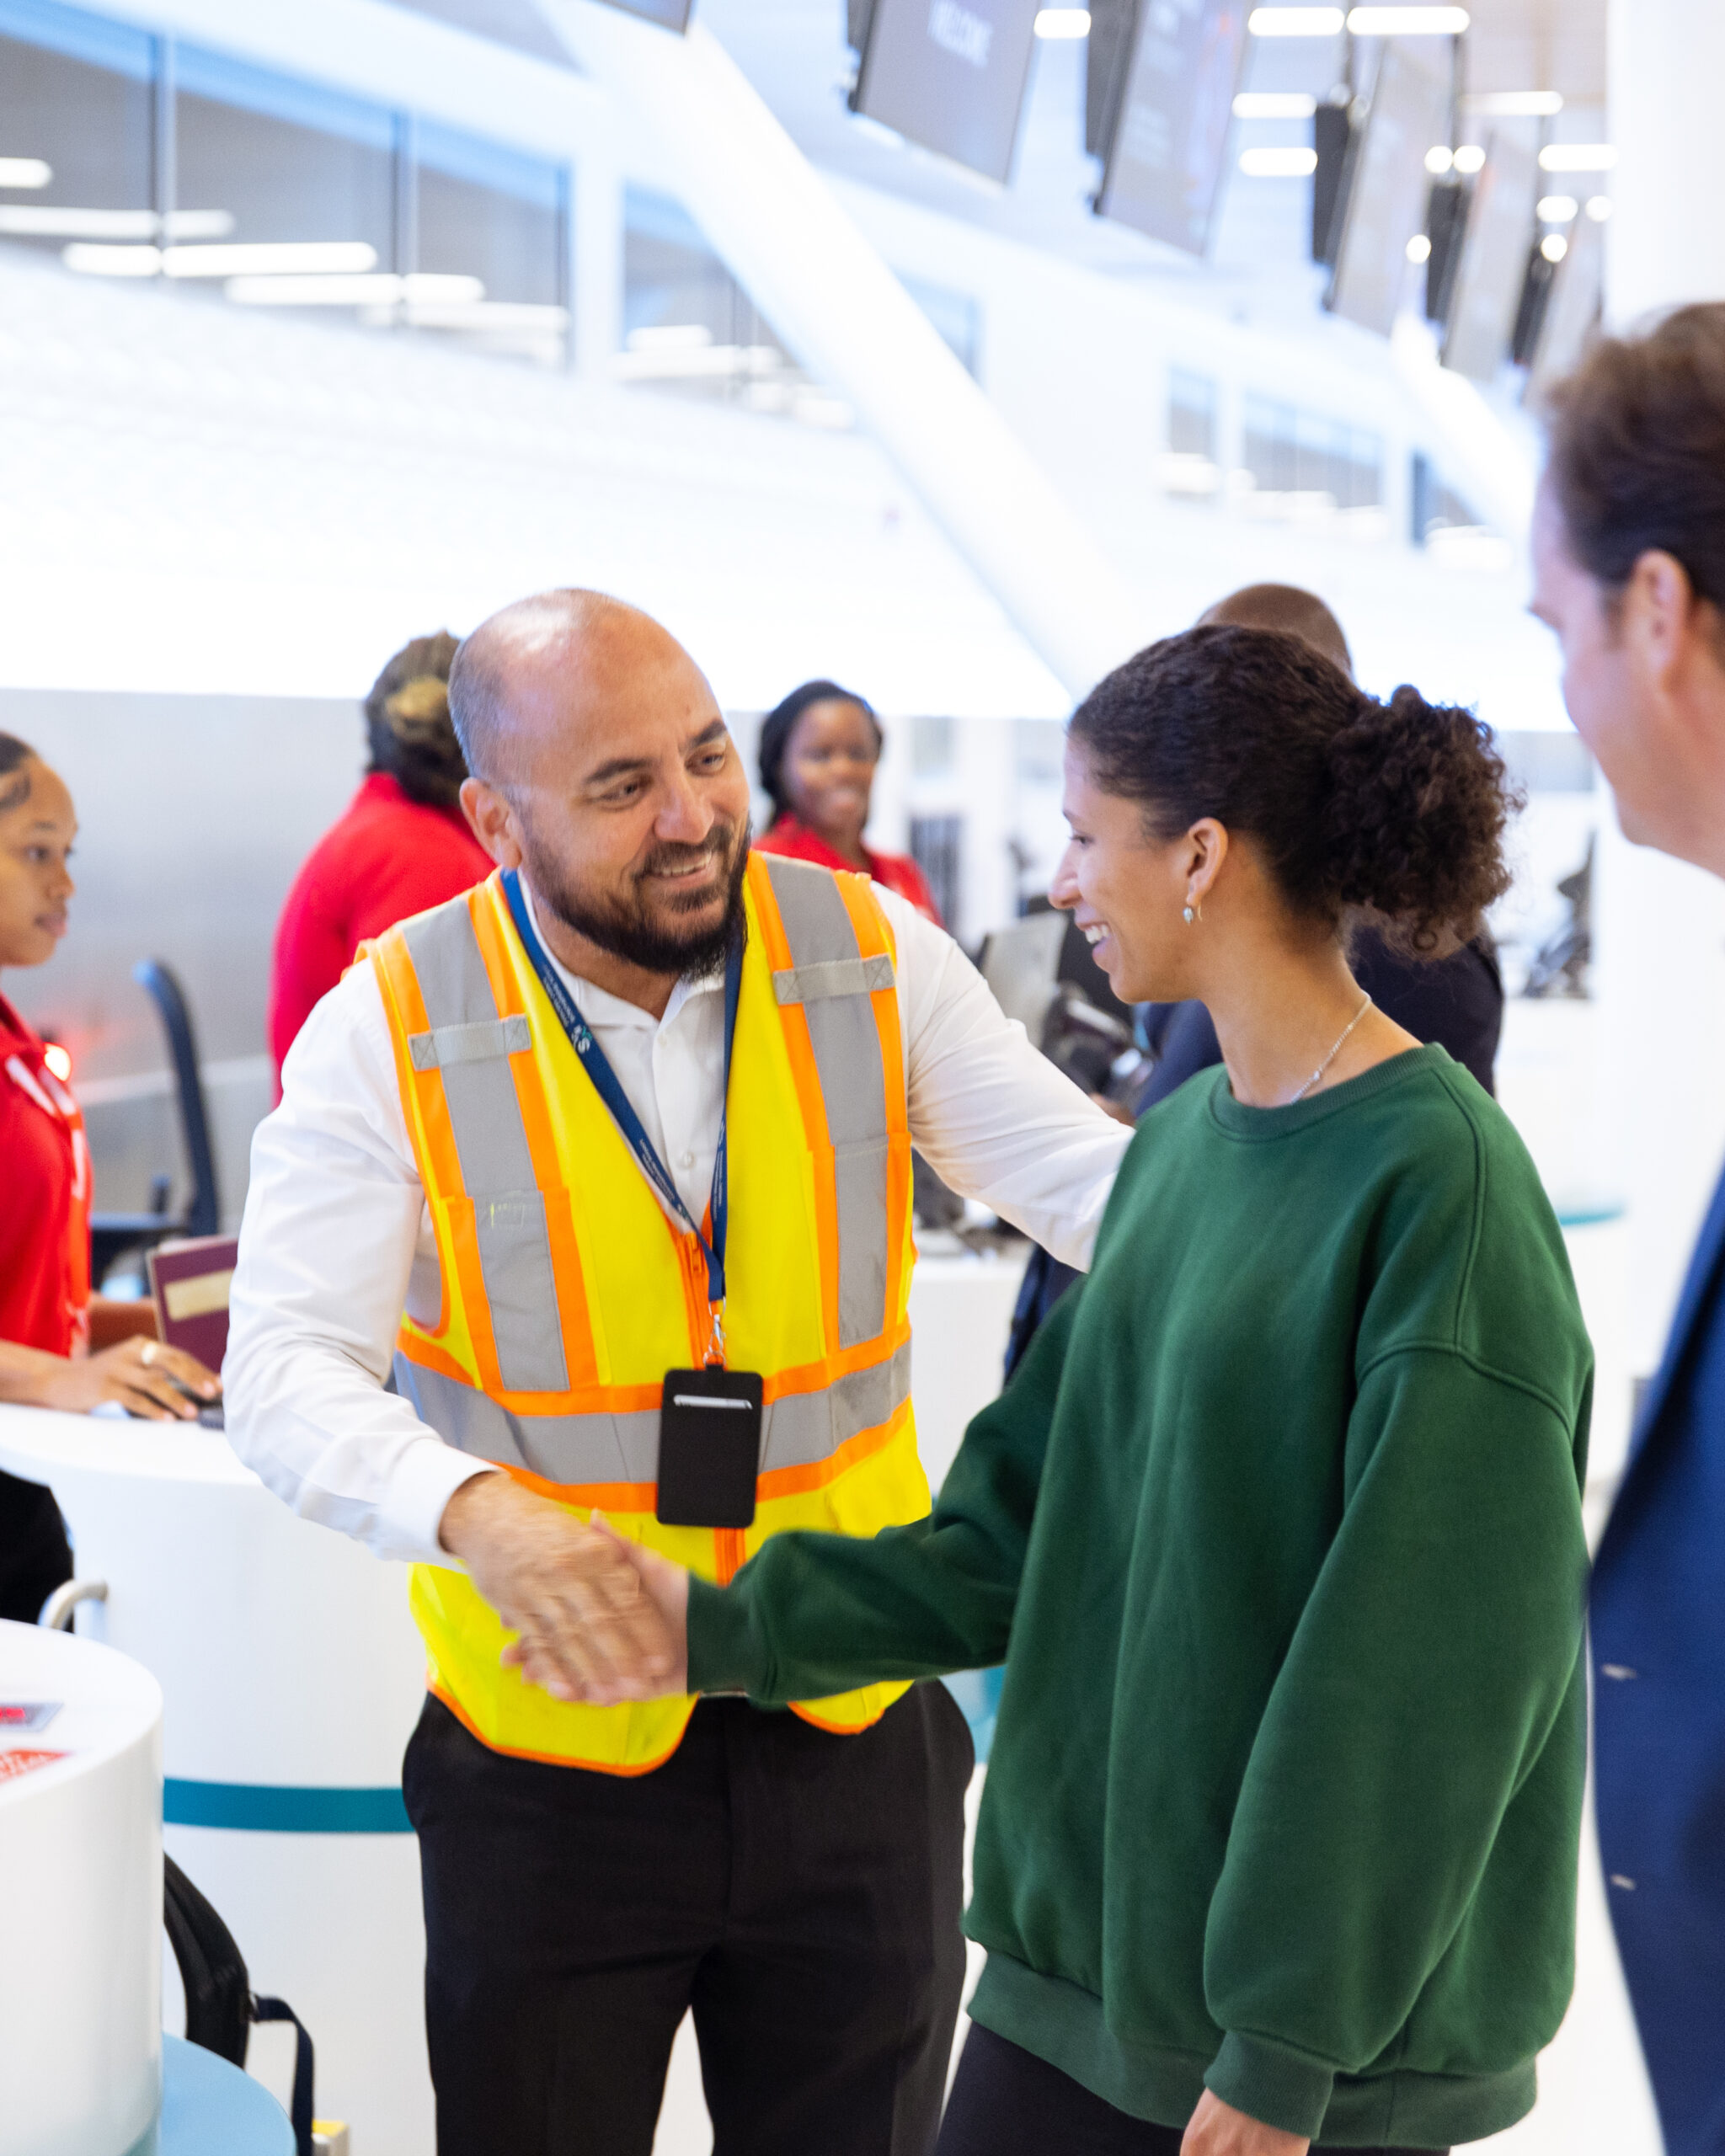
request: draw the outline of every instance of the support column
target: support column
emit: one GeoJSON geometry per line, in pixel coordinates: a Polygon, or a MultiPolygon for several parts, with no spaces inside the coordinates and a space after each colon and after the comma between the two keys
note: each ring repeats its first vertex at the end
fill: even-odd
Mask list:
{"type": "MultiPolygon", "coordinates": [[[[1725,1148],[1725,884],[1699,870],[1629,845],[1606,810],[1598,865],[1595,918],[1604,1092],[1613,1156],[1610,1166],[1629,1206],[1632,1364],[1642,1374],[1656,1366],[1689,1251],[1725,1148]]],[[[1606,315],[1612,328],[1627,328],[1652,312],[1695,300],[1725,298],[1725,228],[1714,209],[1725,197],[1725,129],[1719,125],[1717,88],[1725,77],[1725,9],[1715,0],[1610,0],[1608,68],[1609,137],[1620,153],[1612,189],[1616,207],[1607,232],[1606,315]]]]}

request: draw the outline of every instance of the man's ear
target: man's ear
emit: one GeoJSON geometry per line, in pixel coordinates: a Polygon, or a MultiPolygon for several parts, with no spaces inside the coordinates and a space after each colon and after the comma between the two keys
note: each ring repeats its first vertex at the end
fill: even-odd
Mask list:
{"type": "Polygon", "coordinates": [[[486,781],[470,776],[461,785],[460,798],[464,814],[476,838],[499,866],[505,869],[519,867],[524,860],[518,818],[506,795],[486,781]]]}
{"type": "Polygon", "coordinates": [[[1716,611],[1697,597],[1687,572],[1675,557],[1663,550],[1650,549],[1637,558],[1618,605],[1621,632],[1658,688],[1670,693],[1698,655],[1697,646],[1704,643],[1717,663],[1718,620],[1716,611]]]}

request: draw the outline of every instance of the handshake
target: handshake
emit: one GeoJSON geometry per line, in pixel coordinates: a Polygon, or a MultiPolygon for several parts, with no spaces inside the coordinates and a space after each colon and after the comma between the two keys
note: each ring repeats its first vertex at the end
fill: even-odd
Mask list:
{"type": "Polygon", "coordinates": [[[501,1472],[486,1472],[462,1483],[446,1505],[440,1528],[440,1543],[464,1565],[475,1587],[516,1637],[504,1651],[502,1660],[558,1700],[601,1705],[686,1693],[687,1572],[681,1566],[616,1534],[598,1514],[585,1526],[563,1508],[531,1492],[501,1472]]]}

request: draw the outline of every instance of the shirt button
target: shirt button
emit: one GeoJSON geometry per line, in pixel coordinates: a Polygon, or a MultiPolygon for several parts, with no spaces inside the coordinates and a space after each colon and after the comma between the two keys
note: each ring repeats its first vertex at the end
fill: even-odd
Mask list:
{"type": "Polygon", "coordinates": [[[692,1150],[686,1150],[680,1155],[679,1165],[685,1170],[692,1168],[695,1161],[695,1155],[692,1150]]]}
{"type": "Polygon", "coordinates": [[[1602,1674],[1609,1678],[1618,1681],[1634,1679],[1638,1673],[1632,1667],[1615,1663],[1602,1663],[1600,1667],[1602,1674]]]}
{"type": "Polygon", "coordinates": [[[1624,1891],[1635,1891],[1637,1883],[1633,1878],[1619,1873],[1610,1874],[1610,1882],[1613,1886],[1624,1891]]]}

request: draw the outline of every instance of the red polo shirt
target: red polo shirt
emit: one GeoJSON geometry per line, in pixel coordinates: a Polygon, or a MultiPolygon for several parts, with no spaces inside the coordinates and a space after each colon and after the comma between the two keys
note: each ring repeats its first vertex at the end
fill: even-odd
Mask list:
{"type": "MultiPolygon", "coordinates": [[[[837,871],[854,873],[854,866],[793,815],[781,815],[766,832],[753,840],[755,850],[812,862],[837,871]]],[[[917,864],[911,857],[879,853],[864,847],[871,879],[905,899],[937,926],[944,926],[927,883],[917,864]]]]}
{"type": "Polygon", "coordinates": [[[402,920],[449,899],[486,878],[494,864],[470,832],[462,813],[414,803],[393,776],[375,772],[366,778],[341,819],[321,839],[303,863],[283,908],[275,943],[270,1012],[270,1043],[278,1076],[287,1050],[316,1003],[336,985],[360,943],[402,920]]]}
{"type": "Polygon", "coordinates": [[[45,1067],[44,1044],[3,997],[0,997],[0,1339],[66,1357],[87,1342],[89,1290],[90,1169],[83,1122],[73,1097],[45,1067]]]}

